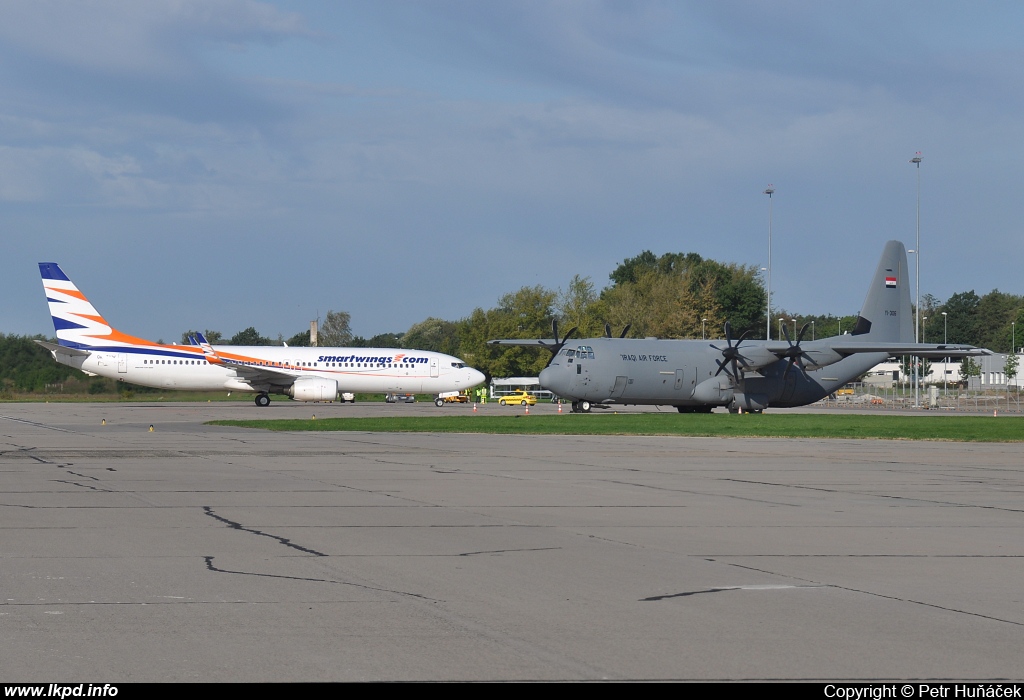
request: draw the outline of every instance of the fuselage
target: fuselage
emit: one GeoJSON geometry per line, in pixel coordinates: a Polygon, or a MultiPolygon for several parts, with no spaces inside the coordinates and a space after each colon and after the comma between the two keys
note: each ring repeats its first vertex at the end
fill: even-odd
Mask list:
{"type": "MultiPolygon", "coordinates": [[[[821,368],[804,371],[795,366],[787,372],[789,360],[778,360],[760,367],[757,372],[744,372],[742,382],[736,382],[722,367],[724,341],[599,338],[569,341],[540,374],[541,385],[564,399],[597,403],[699,407],[719,405],[739,406],[749,410],[762,410],[766,407],[791,407],[805,405],[825,397],[887,358],[887,353],[864,353],[832,361],[821,368]]],[[[830,355],[827,339],[805,343],[801,346],[809,357],[830,355]]],[[[759,351],[755,344],[749,351],[759,351]]]]}
{"type": "Polygon", "coordinates": [[[148,387],[191,390],[230,390],[256,392],[274,391],[274,387],[283,386],[294,379],[322,378],[336,381],[340,392],[365,393],[436,393],[466,389],[484,382],[483,374],[454,357],[437,352],[372,348],[337,348],[258,346],[214,346],[215,353],[227,363],[210,363],[200,346],[155,345],[140,347],[112,347],[108,349],[90,349],[88,356],[58,356],[59,361],[90,373],[148,387]],[[236,368],[266,368],[269,373],[257,378],[247,378],[236,368]]]}

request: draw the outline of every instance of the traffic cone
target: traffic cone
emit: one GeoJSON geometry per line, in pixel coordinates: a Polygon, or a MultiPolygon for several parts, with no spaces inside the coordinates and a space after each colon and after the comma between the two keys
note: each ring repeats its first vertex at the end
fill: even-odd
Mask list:
{"type": "Polygon", "coordinates": [[[476,413],[477,411],[477,404],[478,403],[474,402],[473,407],[473,412],[476,413]]]}
{"type": "Polygon", "coordinates": [[[529,406],[528,404],[525,408],[525,415],[529,415],[529,406]]]}
{"type": "Polygon", "coordinates": [[[560,415],[562,412],[562,403],[560,402],[558,402],[558,409],[557,411],[560,415]]]}

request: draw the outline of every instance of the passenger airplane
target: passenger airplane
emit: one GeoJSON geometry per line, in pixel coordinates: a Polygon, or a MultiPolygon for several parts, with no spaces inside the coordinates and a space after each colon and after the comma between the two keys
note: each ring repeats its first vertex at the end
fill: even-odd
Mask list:
{"type": "Polygon", "coordinates": [[[797,407],[818,401],[892,356],[905,355],[932,358],[959,358],[992,353],[970,346],[914,343],[906,250],[901,242],[887,242],[856,326],[851,333],[804,343],[805,325],[793,344],[786,330],[786,341],[746,341],[747,333],[734,342],[728,322],[725,327],[726,341],[612,338],[608,328],[605,337],[582,339],[563,350],[576,329],[570,330],[559,342],[557,324],[553,324],[554,340],[491,340],[493,344],[545,346],[552,354],[552,359],[539,376],[541,385],[558,396],[571,400],[573,412],[589,412],[592,407],[606,408],[613,404],[672,405],[681,413],[710,412],[714,406],[726,406],[731,411],[761,412],[768,407],[797,407]]]}
{"type": "Polygon", "coordinates": [[[56,263],[38,263],[58,342],[36,341],[50,351],[56,361],[91,374],[150,387],[184,390],[222,390],[256,392],[256,406],[269,406],[271,393],[283,394],[300,401],[334,401],[340,392],[385,393],[438,393],[465,390],[484,382],[484,375],[454,357],[436,352],[379,348],[347,348],[264,346],[211,346],[201,334],[192,339],[194,345],[169,345],[152,342],[118,332],[102,317],[56,263]]]}

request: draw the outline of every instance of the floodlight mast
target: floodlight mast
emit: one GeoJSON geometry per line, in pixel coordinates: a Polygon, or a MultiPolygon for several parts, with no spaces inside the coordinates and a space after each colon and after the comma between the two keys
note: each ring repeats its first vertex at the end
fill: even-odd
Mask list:
{"type": "Polygon", "coordinates": [[[769,196],[768,256],[767,278],[766,293],[766,340],[771,340],[770,334],[771,312],[771,274],[772,252],[772,226],[773,204],[773,195],[775,191],[773,186],[770,184],[763,192],[769,196]]]}
{"type": "MultiPolygon", "coordinates": [[[[916,165],[917,175],[917,200],[915,265],[916,269],[915,310],[915,343],[919,343],[920,313],[920,224],[921,220],[920,195],[920,164],[922,160],[920,151],[909,161],[916,165]]],[[[914,366],[915,407],[920,407],[919,392],[920,377],[919,370],[919,362],[915,357],[914,366]]]]}

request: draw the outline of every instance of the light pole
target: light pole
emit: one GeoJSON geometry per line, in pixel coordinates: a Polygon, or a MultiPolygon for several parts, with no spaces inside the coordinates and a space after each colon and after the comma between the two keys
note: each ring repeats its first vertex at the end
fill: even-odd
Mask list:
{"type": "Polygon", "coordinates": [[[767,279],[766,302],[766,339],[770,341],[770,323],[771,313],[770,309],[771,279],[771,267],[772,233],[773,195],[775,190],[771,184],[763,192],[769,196],[769,216],[768,239],[768,258],[767,279]]]}
{"type": "MultiPolygon", "coordinates": [[[[943,368],[944,384],[943,388],[944,394],[945,396],[947,392],[947,365],[948,357],[944,357],[943,368]]],[[[947,312],[942,312],[944,323],[944,345],[947,345],[948,331],[948,316],[947,312]]]]}
{"type": "MultiPolygon", "coordinates": [[[[924,316],[922,319],[922,329],[921,338],[925,343],[927,340],[927,323],[928,317],[924,316]]],[[[919,380],[922,384],[926,376],[923,372],[925,358],[916,358],[921,371],[919,374],[919,380]]]]}
{"type": "Polygon", "coordinates": [[[707,320],[706,318],[702,318],[702,339],[706,339],[705,326],[707,320]]]}
{"type": "Polygon", "coordinates": [[[816,340],[815,339],[815,321],[813,320],[811,321],[812,333],[812,341],[816,340]]]}
{"type": "MultiPolygon", "coordinates": [[[[920,151],[909,161],[915,165],[917,172],[917,205],[916,228],[916,258],[915,262],[916,270],[915,311],[915,343],[919,343],[920,307],[920,192],[920,164],[922,160],[920,151]]],[[[916,360],[914,366],[915,388],[915,407],[920,406],[919,395],[919,374],[916,360]]]]}
{"type": "Polygon", "coordinates": [[[783,336],[782,327],[782,323],[784,322],[784,318],[780,317],[778,320],[779,326],[778,335],[778,339],[781,340],[783,336]]]}
{"type": "Polygon", "coordinates": [[[795,340],[797,336],[796,329],[796,319],[794,318],[789,320],[793,323],[794,332],[793,330],[793,337],[795,340]]]}

